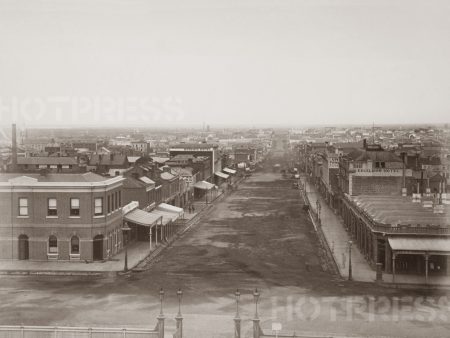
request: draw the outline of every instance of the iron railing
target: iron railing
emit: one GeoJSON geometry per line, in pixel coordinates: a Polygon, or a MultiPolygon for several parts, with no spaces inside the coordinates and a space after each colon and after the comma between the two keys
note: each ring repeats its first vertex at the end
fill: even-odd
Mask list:
{"type": "Polygon", "coordinates": [[[3,338],[105,338],[109,337],[114,338],[158,338],[159,336],[158,326],[154,329],[124,328],[97,328],[83,327],[41,326],[0,326],[0,337],[3,338]]]}

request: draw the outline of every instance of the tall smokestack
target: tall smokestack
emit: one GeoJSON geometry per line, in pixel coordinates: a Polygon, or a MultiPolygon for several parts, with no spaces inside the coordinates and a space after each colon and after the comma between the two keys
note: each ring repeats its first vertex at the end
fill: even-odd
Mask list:
{"type": "Polygon", "coordinates": [[[12,168],[13,172],[16,172],[17,170],[17,148],[16,129],[16,124],[12,124],[12,168]]]}

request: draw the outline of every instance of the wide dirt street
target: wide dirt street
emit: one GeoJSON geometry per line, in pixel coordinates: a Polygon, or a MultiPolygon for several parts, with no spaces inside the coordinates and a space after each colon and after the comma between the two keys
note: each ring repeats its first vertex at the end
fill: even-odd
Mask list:
{"type": "Polygon", "coordinates": [[[421,292],[404,291],[368,284],[344,282],[326,270],[327,263],[311,223],[302,209],[298,190],[291,189],[292,181],[282,179],[280,174],[267,171],[255,174],[208,212],[201,221],[165,252],[145,271],[127,276],[103,278],[81,277],[40,277],[34,276],[14,277],[0,276],[0,324],[123,326],[137,327],[155,325],[158,312],[158,291],[161,286],[166,290],[165,308],[167,331],[173,331],[175,315],[177,311],[176,289],[182,286],[184,293],[182,311],[184,315],[185,337],[233,337],[233,319],[236,309],[233,294],[236,288],[240,288],[243,335],[250,336],[254,308],[251,292],[256,286],[261,292],[259,311],[263,328],[269,330],[273,321],[280,321],[287,332],[313,331],[319,333],[363,334],[377,336],[426,337],[446,337],[450,331],[450,313],[447,298],[443,292],[421,292]]]}

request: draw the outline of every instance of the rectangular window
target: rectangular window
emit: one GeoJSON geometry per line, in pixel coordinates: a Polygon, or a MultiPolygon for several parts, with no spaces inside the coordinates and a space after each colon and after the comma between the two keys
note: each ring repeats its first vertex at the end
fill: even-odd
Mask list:
{"type": "Polygon", "coordinates": [[[103,198],[99,197],[101,198],[95,198],[94,205],[95,208],[94,212],[96,216],[99,215],[103,215],[103,198]]]}
{"type": "Polygon", "coordinates": [[[79,216],[80,214],[80,200],[77,198],[71,198],[70,201],[70,216],[79,216]]]}
{"type": "Polygon", "coordinates": [[[49,198],[48,201],[48,208],[47,215],[50,216],[57,216],[57,199],[55,198],[49,198]]]}
{"type": "Polygon", "coordinates": [[[118,200],[119,209],[121,206],[121,191],[118,192],[118,196],[119,202],[118,200]]]}
{"type": "Polygon", "coordinates": [[[113,193],[111,196],[111,210],[113,211],[115,210],[114,195],[113,193]]]}
{"type": "Polygon", "coordinates": [[[28,198],[19,198],[19,216],[28,216],[28,198]]]}
{"type": "Polygon", "coordinates": [[[58,242],[56,236],[52,235],[49,237],[48,248],[48,253],[51,254],[57,254],[58,252],[58,242]]]}
{"type": "Polygon", "coordinates": [[[115,205],[115,210],[119,209],[118,208],[118,193],[116,192],[114,193],[115,205]]]}
{"type": "Polygon", "coordinates": [[[107,200],[107,207],[108,215],[111,211],[110,195],[108,195],[107,200]]]}

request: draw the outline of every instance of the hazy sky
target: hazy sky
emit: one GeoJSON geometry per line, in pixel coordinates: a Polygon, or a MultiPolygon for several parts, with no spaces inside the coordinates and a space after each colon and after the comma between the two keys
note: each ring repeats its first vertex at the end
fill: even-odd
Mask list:
{"type": "Polygon", "coordinates": [[[12,119],[29,126],[73,123],[81,125],[103,121],[119,125],[131,124],[150,125],[169,123],[246,124],[271,123],[292,124],[319,123],[393,123],[448,122],[450,114],[450,1],[416,0],[314,0],[306,1],[260,0],[224,1],[208,0],[102,0],[0,0],[0,116],[2,123],[10,123],[12,119]]]}

